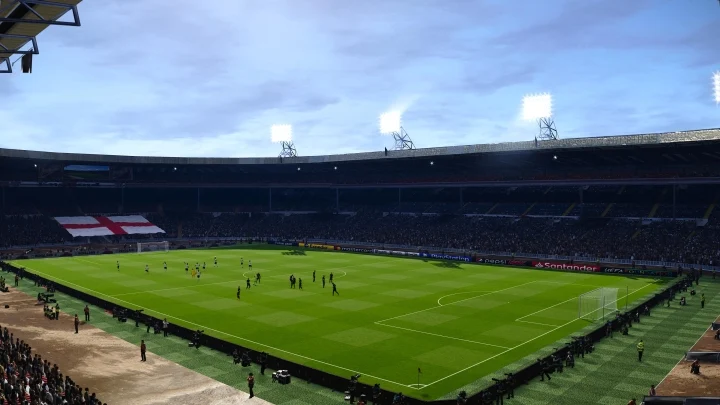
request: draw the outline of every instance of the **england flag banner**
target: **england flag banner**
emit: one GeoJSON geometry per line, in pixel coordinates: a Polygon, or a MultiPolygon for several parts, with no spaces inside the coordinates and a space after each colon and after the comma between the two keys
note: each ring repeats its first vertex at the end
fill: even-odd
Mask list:
{"type": "Polygon", "coordinates": [[[88,216],[66,217],[56,217],[55,220],[67,231],[74,237],[85,237],[136,234],[146,234],[165,233],[165,231],[150,222],[142,216],[138,215],[129,215],[127,216],[88,216]]]}

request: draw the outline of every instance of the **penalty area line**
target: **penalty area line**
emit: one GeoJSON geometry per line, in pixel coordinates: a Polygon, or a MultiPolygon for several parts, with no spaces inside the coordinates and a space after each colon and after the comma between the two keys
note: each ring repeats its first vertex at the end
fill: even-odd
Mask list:
{"type": "Polygon", "coordinates": [[[532,324],[546,326],[554,327],[558,327],[559,325],[536,322],[528,321],[516,320],[516,322],[518,322],[532,324]]]}
{"type": "Polygon", "coordinates": [[[407,328],[391,325],[384,324],[379,322],[375,322],[376,325],[388,327],[417,333],[449,339],[461,341],[475,344],[494,347],[504,349],[509,349],[509,347],[492,344],[470,340],[456,337],[438,334],[407,328]]]}
{"type": "MultiPolygon", "coordinates": [[[[506,350],[481,361],[471,365],[428,384],[424,387],[428,387],[464,372],[487,362],[512,351],[538,339],[580,320],[580,318],[577,318],[556,327],[533,338],[526,341],[506,350]]],[[[654,284],[646,284],[646,285],[633,291],[631,294],[633,294],[654,284]]],[[[614,301],[616,302],[620,299],[614,301]]]]}
{"type": "MultiPolygon", "coordinates": [[[[146,312],[157,314],[167,318],[178,320],[186,324],[191,325],[223,335],[253,344],[278,352],[287,354],[295,357],[349,372],[363,375],[385,382],[413,389],[419,389],[410,385],[404,384],[372,375],[364,372],[340,366],[288,351],[234,335],[183,319],[178,317],[153,310],[148,308],[146,312]]],[[[85,291],[90,292],[97,296],[102,296],[111,298],[117,301],[137,307],[137,304],[114,297],[59,278],[54,276],[49,275],[26,266],[25,268],[36,274],[41,275],[45,277],[62,283],[68,286],[73,286],[85,291]]]]}
{"type": "Polygon", "coordinates": [[[452,305],[489,295],[506,291],[512,289],[524,286],[530,284],[537,282],[535,281],[532,281],[513,286],[503,289],[490,292],[476,296],[471,297],[453,302],[449,304],[435,306],[421,310],[416,311],[377,321],[376,323],[380,323],[395,319],[401,318],[407,316],[425,312],[439,308],[443,306],[452,305]]]}

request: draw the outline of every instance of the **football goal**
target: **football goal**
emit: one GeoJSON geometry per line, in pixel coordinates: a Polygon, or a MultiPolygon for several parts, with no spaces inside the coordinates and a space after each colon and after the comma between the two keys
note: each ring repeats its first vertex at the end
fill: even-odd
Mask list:
{"type": "Polygon", "coordinates": [[[580,295],[578,302],[578,318],[594,321],[601,320],[613,315],[617,312],[618,288],[599,288],[580,295]]]}
{"type": "Polygon", "coordinates": [[[165,252],[169,251],[169,242],[165,241],[160,242],[149,242],[137,243],[137,253],[154,252],[165,252]]]}

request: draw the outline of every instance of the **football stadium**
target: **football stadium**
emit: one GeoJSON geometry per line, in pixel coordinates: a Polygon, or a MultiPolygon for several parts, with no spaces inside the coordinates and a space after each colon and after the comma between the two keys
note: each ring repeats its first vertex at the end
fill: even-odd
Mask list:
{"type": "MultiPolygon", "coordinates": [[[[554,119],[554,98],[548,92],[523,97],[521,117],[534,128],[523,140],[426,147],[416,145],[404,127],[403,109],[392,109],[379,115],[379,131],[389,143],[373,152],[312,153],[312,142],[297,143],[307,155],[297,152],[292,124],[276,124],[266,128],[281,154],[269,157],[192,157],[104,152],[76,153],[15,148],[3,137],[0,162],[0,403],[24,405],[99,404],[440,405],[710,404],[720,401],[720,297],[720,128],[628,135],[560,137],[554,119]]],[[[0,0],[0,73],[33,72],[33,57],[40,57],[36,36],[47,28],[80,27],[79,0],[0,0]]],[[[720,72],[712,77],[716,102],[720,104],[720,72]]]]}

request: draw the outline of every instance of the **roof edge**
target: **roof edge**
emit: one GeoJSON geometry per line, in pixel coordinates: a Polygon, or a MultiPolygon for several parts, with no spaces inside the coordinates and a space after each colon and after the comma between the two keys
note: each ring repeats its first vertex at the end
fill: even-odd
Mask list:
{"type": "Polygon", "coordinates": [[[39,160],[98,163],[193,165],[234,164],[244,164],[248,165],[288,163],[293,164],[324,163],[384,159],[394,159],[420,157],[438,157],[443,156],[508,152],[594,148],[613,148],[631,146],[649,146],[666,144],[720,141],[720,128],[675,132],[564,139],[545,141],[529,141],[450,146],[397,151],[388,151],[387,156],[381,151],[315,156],[304,156],[291,158],[267,157],[243,158],[180,157],[127,156],[36,151],[11,149],[0,149],[0,157],[39,160]]]}

